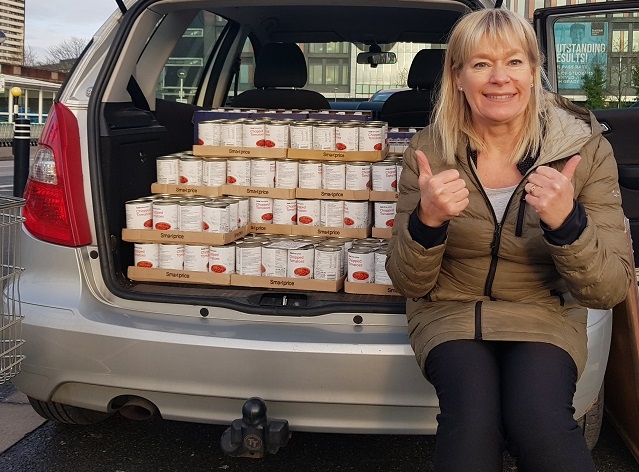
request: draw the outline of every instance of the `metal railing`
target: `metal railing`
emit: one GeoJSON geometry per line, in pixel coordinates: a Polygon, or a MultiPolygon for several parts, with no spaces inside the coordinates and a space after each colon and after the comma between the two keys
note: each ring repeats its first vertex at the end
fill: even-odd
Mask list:
{"type": "MultiPolygon", "coordinates": [[[[14,133],[14,123],[2,122],[4,123],[0,123],[0,146],[5,147],[12,146],[13,139],[14,133]]],[[[32,123],[30,126],[30,145],[33,146],[37,145],[44,126],[44,124],[36,124],[32,123]]]]}

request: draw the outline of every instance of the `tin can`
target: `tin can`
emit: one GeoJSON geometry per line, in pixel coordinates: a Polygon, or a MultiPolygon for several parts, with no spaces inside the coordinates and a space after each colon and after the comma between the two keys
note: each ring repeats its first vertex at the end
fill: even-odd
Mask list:
{"type": "Polygon", "coordinates": [[[203,205],[202,210],[202,225],[203,231],[213,233],[221,234],[230,232],[230,218],[229,203],[214,201],[203,205]]]}
{"type": "Polygon", "coordinates": [[[209,246],[209,260],[208,265],[210,272],[218,274],[230,274],[235,273],[235,268],[236,248],[234,243],[222,246],[209,246]]]}
{"type": "Polygon", "coordinates": [[[273,224],[284,225],[293,225],[297,224],[297,200],[293,199],[273,199],[273,224]]]}
{"type": "Polygon", "coordinates": [[[240,204],[238,200],[234,198],[230,197],[224,197],[216,200],[216,201],[223,202],[228,204],[229,216],[229,231],[234,231],[238,229],[240,224],[239,210],[240,204]]]}
{"type": "Polygon", "coordinates": [[[359,144],[358,142],[359,151],[380,151],[384,149],[385,133],[385,124],[378,122],[370,122],[360,127],[359,132],[359,144]]]}
{"type": "Polygon", "coordinates": [[[126,228],[131,229],[153,229],[153,204],[152,200],[144,199],[129,200],[125,203],[126,217],[125,216],[126,224],[126,228]]]}
{"type": "Polygon", "coordinates": [[[249,220],[251,223],[268,224],[272,224],[273,220],[273,199],[264,197],[250,197],[249,202],[249,220]]]}
{"type": "Polygon", "coordinates": [[[202,159],[198,157],[182,157],[178,162],[179,185],[193,185],[195,186],[202,185],[202,159]]]}
{"type": "Polygon", "coordinates": [[[392,285],[392,281],[388,275],[385,266],[387,255],[387,247],[381,247],[375,251],[374,256],[374,283],[388,285],[392,285]]]}
{"type": "Polygon", "coordinates": [[[352,247],[348,252],[347,278],[349,282],[362,283],[374,283],[375,267],[375,249],[364,247],[352,247]]]}
{"type": "Polygon", "coordinates": [[[321,215],[321,204],[319,199],[297,199],[297,225],[315,226],[319,226],[321,215]]]}
{"type": "Polygon", "coordinates": [[[221,124],[219,120],[210,120],[206,121],[202,121],[198,123],[198,145],[220,146],[221,142],[220,137],[221,131],[221,124]]]}
{"type": "Polygon", "coordinates": [[[299,173],[298,161],[291,159],[284,159],[280,160],[277,160],[275,166],[275,188],[284,188],[289,189],[298,187],[299,173]]]}
{"type": "Polygon", "coordinates": [[[374,202],[374,227],[379,228],[392,228],[394,224],[394,220],[396,213],[396,202],[374,202]]]}
{"type": "Polygon", "coordinates": [[[265,147],[265,126],[263,121],[249,120],[242,123],[242,147],[265,147]]]}
{"type": "Polygon", "coordinates": [[[344,201],[344,222],[343,226],[347,228],[365,228],[370,226],[370,201],[344,201]]]}
{"type": "Polygon", "coordinates": [[[159,200],[154,200],[152,209],[153,221],[153,227],[157,230],[177,230],[179,226],[178,200],[174,199],[163,199],[159,200]]]}
{"type": "Polygon", "coordinates": [[[335,150],[335,127],[333,123],[327,122],[318,122],[313,127],[313,145],[312,149],[317,150],[335,150]]]}
{"type": "Polygon", "coordinates": [[[165,156],[160,156],[156,158],[156,162],[157,182],[160,184],[178,184],[179,180],[178,167],[179,157],[174,155],[167,155],[165,156]]]}
{"type": "Polygon", "coordinates": [[[262,245],[261,262],[262,260],[262,275],[272,277],[287,277],[288,249],[280,247],[278,247],[277,243],[262,245]]]}
{"type": "Polygon", "coordinates": [[[159,267],[162,269],[183,270],[184,264],[184,245],[178,244],[159,244],[159,267]]]}
{"type": "Polygon", "coordinates": [[[262,243],[257,241],[249,242],[243,242],[241,241],[236,244],[236,270],[239,275],[261,276],[262,272],[261,255],[262,243]]]}
{"type": "Polygon", "coordinates": [[[178,204],[178,226],[181,231],[194,232],[201,232],[203,228],[203,220],[202,216],[203,212],[202,208],[203,206],[201,201],[182,200],[178,204]]]}
{"type": "Polygon", "coordinates": [[[315,247],[314,260],[314,278],[322,280],[338,280],[342,275],[342,248],[337,245],[327,245],[321,244],[315,247]]]}
{"type": "Polygon", "coordinates": [[[250,182],[251,160],[246,158],[232,158],[227,160],[227,174],[226,183],[230,185],[249,186],[250,182]]]}
{"type": "Polygon", "coordinates": [[[227,160],[222,158],[203,158],[202,163],[202,185],[212,187],[217,187],[226,184],[227,176],[227,160]]]}
{"type": "Polygon", "coordinates": [[[372,164],[371,174],[372,184],[372,191],[396,191],[397,187],[397,171],[395,162],[388,160],[383,160],[372,164]]]}
{"type": "Polygon", "coordinates": [[[204,272],[208,272],[209,262],[209,245],[184,245],[184,271],[204,272]]]}
{"type": "Polygon", "coordinates": [[[347,122],[335,126],[335,149],[338,151],[358,151],[359,147],[359,124],[356,122],[347,122]]]}
{"type": "Polygon", "coordinates": [[[265,126],[265,147],[272,148],[289,148],[289,126],[288,122],[279,120],[281,121],[274,121],[268,122],[265,126]]]}
{"type": "Polygon", "coordinates": [[[134,266],[142,268],[159,268],[159,244],[155,243],[134,243],[134,266]]]}
{"type": "Polygon", "coordinates": [[[275,174],[276,164],[274,159],[256,158],[250,160],[250,186],[255,187],[264,187],[273,188],[275,185],[275,174]]]}
{"type": "Polygon", "coordinates": [[[322,165],[321,161],[306,160],[304,161],[300,161],[298,166],[299,170],[299,188],[314,189],[320,189],[322,185],[322,165]]]}
{"type": "Polygon", "coordinates": [[[221,120],[220,135],[220,146],[237,147],[241,147],[243,144],[243,121],[239,120],[221,120]]]}
{"type": "Polygon", "coordinates": [[[245,196],[230,196],[226,198],[233,200],[237,202],[237,223],[239,229],[249,223],[250,207],[250,198],[245,196]]]}
{"type": "Polygon", "coordinates": [[[299,121],[301,122],[292,123],[289,128],[290,132],[290,147],[294,149],[313,149],[313,126],[312,122],[304,121],[299,121]]]}
{"type": "Polygon", "coordinates": [[[344,201],[340,200],[320,200],[320,226],[325,227],[344,227],[344,201]]]}
{"type": "Polygon", "coordinates": [[[345,187],[345,178],[346,176],[345,171],[346,167],[344,163],[340,161],[326,161],[322,163],[322,189],[336,189],[343,190],[345,187]]]}
{"type": "Polygon", "coordinates": [[[345,165],[345,190],[369,190],[371,187],[371,167],[369,162],[347,162],[345,165]]]}
{"type": "Polygon", "coordinates": [[[313,278],[314,260],[314,247],[312,244],[308,244],[299,248],[293,249],[288,249],[287,277],[292,278],[299,278],[308,279],[313,278]]]}

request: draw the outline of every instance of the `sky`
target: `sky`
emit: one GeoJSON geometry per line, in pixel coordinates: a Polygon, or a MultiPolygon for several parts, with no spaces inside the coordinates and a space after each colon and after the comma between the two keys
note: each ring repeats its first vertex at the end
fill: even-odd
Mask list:
{"type": "Polygon", "coordinates": [[[25,0],[25,47],[30,47],[39,59],[44,59],[46,49],[51,46],[58,45],[74,37],[89,40],[110,15],[118,8],[115,0],[25,0]]]}

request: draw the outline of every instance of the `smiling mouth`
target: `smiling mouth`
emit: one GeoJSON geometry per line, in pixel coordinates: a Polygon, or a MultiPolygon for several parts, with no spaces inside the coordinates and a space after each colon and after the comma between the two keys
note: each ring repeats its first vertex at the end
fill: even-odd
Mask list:
{"type": "Polygon", "coordinates": [[[505,100],[510,99],[514,97],[514,94],[502,95],[494,95],[486,94],[485,96],[490,99],[499,100],[505,100]]]}

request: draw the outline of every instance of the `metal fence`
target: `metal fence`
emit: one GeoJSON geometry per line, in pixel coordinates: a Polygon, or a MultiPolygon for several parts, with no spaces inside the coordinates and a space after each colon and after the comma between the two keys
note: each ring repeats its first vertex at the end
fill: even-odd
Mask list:
{"type": "MultiPolygon", "coordinates": [[[[12,146],[14,131],[14,123],[0,123],[0,146],[5,147],[12,146]]],[[[44,124],[33,124],[33,122],[30,126],[30,145],[35,146],[37,145],[44,126],[44,124]]]]}

